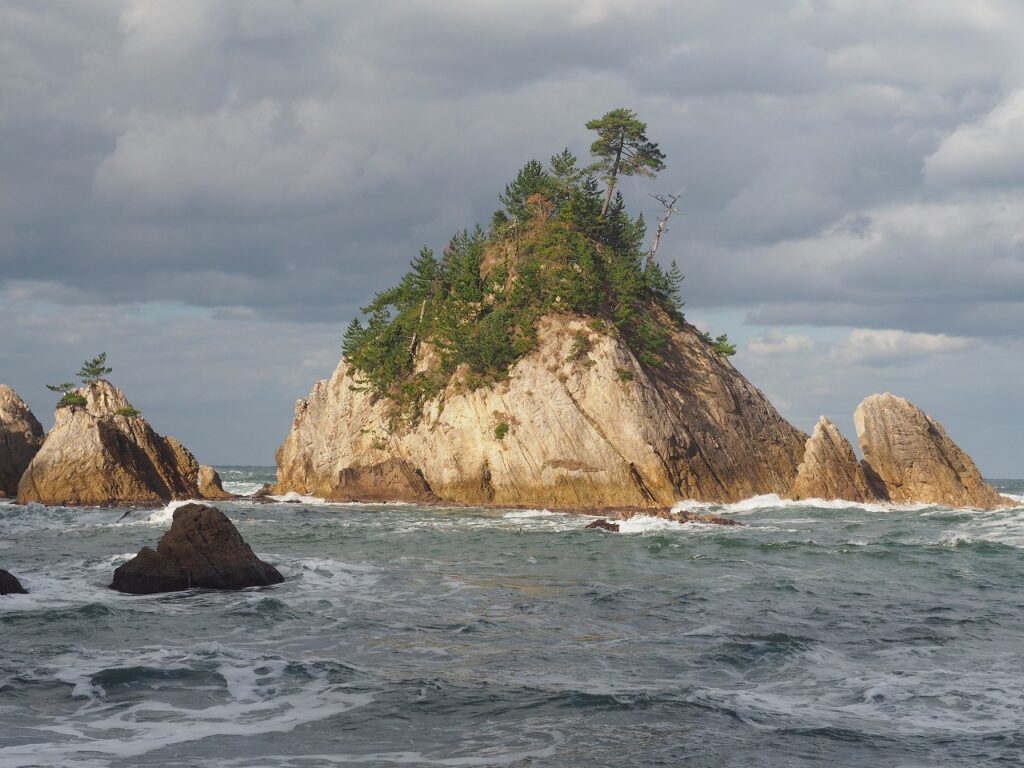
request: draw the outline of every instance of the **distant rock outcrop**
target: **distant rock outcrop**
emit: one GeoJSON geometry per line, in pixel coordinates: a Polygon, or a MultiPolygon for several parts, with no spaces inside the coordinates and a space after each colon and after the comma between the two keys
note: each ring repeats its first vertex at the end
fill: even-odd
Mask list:
{"type": "Polygon", "coordinates": [[[12,594],[26,594],[27,592],[22,586],[17,578],[5,570],[0,569],[0,596],[12,594]]]}
{"type": "Polygon", "coordinates": [[[198,487],[200,495],[205,499],[214,500],[224,500],[236,498],[235,494],[229,492],[224,489],[219,474],[214,468],[207,465],[200,465],[198,475],[198,487]]]}
{"type": "Polygon", "coordinates": [[[931,503],[957,507],[996,508],[1010,503],[984,481],[971,458],[950,439],[941,425],[908,400],[888,393],[869,396],[856,409],[854,420],[858,439],[865,461],[883,484],[891,501],[931,503]]]}
{"type": "Polygon", "coordinates": [[[882,501],[886,496],[884,488],[878,488],[871,482],[865,469],[857,459],[850,442],[844,437],[830,420],[822,415],[805,446],[803,460],[798,468],[797,475],[789,496],[794,499],[842,499],[857,502],[882,501]]]}
{"type": "Polygon", "coordinates": [[[273,566],[257,558],[230,520],[216,508],[197,504],[188,504],[174,510],[172,526],[161,538],[155,550],[145,547],[133,558],[116,569],[111,586],[114,590],[134,594],[147,594],[201,588],[234,590],[254,586],[265,586],[282,582],[284,578],[273,566]]]}
{"type": "Polygon", "coordinates": [[[419,501],[430,499],[484,505],[541,505],[549,508],[668,507],[681,498],[730,502],[758,494],[788,492],[800,461],[806,436],[783,419],[767,399],[689,325],[676,330],[666,317],[667,339],[659,366],[642,366],[623,339],[613,332],[600,332],[584,318],[552,314],[538,323],[538,348],[514,364],[505,380],[472,390],[457,371],[441,394],[426,403],[418,420],[397,419],[393,403],[368,392],[343,358],[330,380],[317,383],[308,397],[298,402],[291,431],[277,452],[279,494],[294,492],[325,497],[419,501]]]}
{"type": "Polygon", "coordinates": [[[0,496],[16,496],[20,478],[43,443],[44,433],[41,425],[24,402],[10,386],[0,383],[0,496]]]}
{"type": "Polygon", "coordinates": [[[108,382],[101,379],[78,390],[87,404],[64,406],[57,409],[53,428],[24,473],[18,486],[18,502],[37,502],[53,505],[112,505],[165,503],[173,499],[198,498],[199,466],[193,455],[172,437],[160,437],[129,403],[122,392],[108,382]]]}

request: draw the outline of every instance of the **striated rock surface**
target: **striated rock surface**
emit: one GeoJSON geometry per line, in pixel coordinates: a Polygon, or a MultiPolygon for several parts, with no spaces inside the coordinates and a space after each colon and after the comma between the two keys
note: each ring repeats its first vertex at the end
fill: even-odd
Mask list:
{"type": "Polygon", "coordinates": [[[24,402],[10,386],[0,383],[0,496],[16,496],[20,478],[43,443],[44,433],[41,425],[24,402]]]}
{"type": "Polygon", "coordinates": [[[276,454],[278,469],[277,493],[295,492],[325,497],[422,501],[429,498],[472,504],[602,508],[612,506],[667,507],[680,498],[730,502],[758,494],[788,492],[804,451],[806,436],[783,419],[757,389],[702,341],[693,327],[672,331],[662,366],[643,367],[622,340],[596,331],[582,318],[549,315],[538,326],[539,348],[516,363],[504,381],[469,392],[456,374],[444,392],[426,405],[421,419],[412,424],[394,418],[393,405],[358,386],[358,378],[343,359],[330,380],[317,382],[309,396],[297,403],[293,427],[276,454]]]}
{"type": "Polygon", "coordinates": [[[58,407],[53,428],[21,478],[18,489],[18,501],[60,505],[159,504],[174,499],[196,498],[199,494],[198,484],[199,466],[193,455],[172,437],[160,437],[141,415],[134,411],[122,392],[108,382],[101,380],[78,390],[86,399],[86,406],[58,407]]]}
{"type": "Polygon", "coordinates": [[[216,500],[222,500],[236,498],[236,495],[226,491],[223,487],[221,479],[219,475],[215,469],[206,465],[200,465],[198,472],[198,487],[200,495],[205,499],[216,500]]]}
{"type": "Polygon", "coordinates": [[[22,586],[17,578],[5,570],[0,569],[0,596],[11,594],[26,594],[27,592],[22,586]]]}
{"type": "Polygon", "coordinates": [[[855,426],[859,443],[866,462],[884,485],[892,501],[932,503],[958,507],[995,508],[1010,503],[984,481],[972,460],[948,436],[942,426],[910,401],[890,393],[871,395],[859,405],[854,415],[855,426]]]}
{"type": "Polygon", "coordinates": [[[857,458],[850,443],[829,419],[822,415],[805,445],[803,460],[798,468],[796,478],[789,496],[794,499],[842,499],[857,502],[883,501],[887,496],[884,488],[877,487],[869,478],[869,473],[857,458]]]}
{"type": "Polygon", "coordinates": [[[283,577],[273,566],[257,558],[230,520],[216,508],[198,504],[187,504],[174,511],[172,526],[161,538],[155,550],[145,546],[137,556],[116,569],[111,586],[114,590],[134,594],[147,594],[198,588],[223,589],[240,589],[252,586],[264,586],[283,582],[283,577]]]}

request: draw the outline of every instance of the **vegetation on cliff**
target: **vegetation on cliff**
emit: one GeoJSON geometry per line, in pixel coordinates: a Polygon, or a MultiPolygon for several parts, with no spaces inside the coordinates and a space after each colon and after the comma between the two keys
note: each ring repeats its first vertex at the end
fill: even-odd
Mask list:
{"type": "MultiPolygon", "coordinates": [[[[664,167],[662,152],[644,134],[646,127],[631,111],[619,109],[587,124],[599,134],[591,149],[598,161],[586,167],[567,149],[552,157],[547,165],[529,160],[499,197],[503,207],[495,212],[487,230],[478,227],[455,234],[439,258],[427,247],[420,252],[399,284],[376,295],[363,310],[367,321],[353,320],[344,335],[343,354],[367,387],[406,406],[416,407],[443,387],[458,368],[463,365],[470,388],[504,377],[512,364],[536,347],[537,320],[549,313],[569,313],[589,317],[595,328],[620,335],[643,363],[658,366],[669,326],[684,323],[679,288],[683,278],[675,264],[664,271],[645,249],[646,226],[642,216],[630,217],[620,192],[613,192],[618,175],[652,175],[664,167]]],[[[729,354],[727,342],[720,351],[729,354]]]]}

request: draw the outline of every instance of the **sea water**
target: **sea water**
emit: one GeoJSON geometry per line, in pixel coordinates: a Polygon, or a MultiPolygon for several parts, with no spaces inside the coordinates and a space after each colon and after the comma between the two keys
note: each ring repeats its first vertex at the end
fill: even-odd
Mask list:
{"type": "MultiPolygon", "coordinates": [[[[173,508],[130,511],[19,506],[0,502],[0,565],[16,574],[31,594],[0,599],[0,766],[221,766],[233,768],[340,766],[1020,766],[1024,755],[1024,481],[994,481],[1023,505],[991,513],[920,505],[893,508],[760,497],[735,505],[688,505],[742,520],[744,527],[719,527],[637,517],[616,534],[584,528],[589,519],[537,510],[430,509],[411,505],[335,505],[302,498],[218,504],[260,556],[276,565],[287,579],[279,586],[235,592],[198,591],[152,596],[124,596],[108,589],[113,570],[145,545],[153,546],[170,523],[173,508]]],[[[273,478],[273,468],[222,468],[228,490],[251,491],[273,478]]]]}

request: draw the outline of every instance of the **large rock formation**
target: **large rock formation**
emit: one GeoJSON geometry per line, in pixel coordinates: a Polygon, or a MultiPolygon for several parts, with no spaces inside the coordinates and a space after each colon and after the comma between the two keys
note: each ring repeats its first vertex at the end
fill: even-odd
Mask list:
{"type": "Polygon", "coordinates": [[[851,445],[830,420],[822,415],[805,446],[803,460],[798,468],[796,478],[789,496],[794,499],[842,499],[857,502],[867,502],[883,500],[886,496],[884,488],[877,487],[869,478],[869,474],[858,460],[851,445]]]}
{"type": "Polygon", "coordinates": [[[983,480],[972,459],[950,439],[941,425],[908,400],[888,393],[869,396],[857,407],[854,417],[858,440],[865,460],[886,488],[889,498],[896,502],[916,502],[988,509],[1006,505],[1009,501],[1001,496],[983,480]]]}
{"type": "Polygon", "coordinates": [[[193,455],[172,437],[165,438],[155,433],[143,417],[134,410],[121,391],[108,382],[100,380],[77,391],[86,398],[86,405],[58,407],[54,425],[22,477],[18,489],[18,501],[60,505],[156,504],[175,499],[197,498],[199,466],[193,455]]]}
{"type": "Polygon", "coordinates": [[[219,474],[214,468],[207,465],[200,465],[198,473],[198,487],[200,495],[205,499],[216,500],[224,500],[236,498],[235,494],[229,492],[224,489],[219,474]]]}
{"type": "Polygon", "coordinates": [[[282,582],[284,578],[274,567],[258,558],[228,518],[216,508],[197,504],[188,504],[174,510],[172,526],[161,538],[155,551],[145,546],[137,556],[115,569],[111,587],[121,592],[140,594],[185,590],[190,588],[237,589],[253,586],[265,586],[282,582]]]}
{"type": "Polygon", "coordinates": [[[0,596],[12,594],[26,594],[26,590],[22,586],[17,578],[5,570],[0,569],[0,596]]]}
{"type": "Polygon", "coordinates": [[[584,319],[549,315],[538,324],[538,348],[515,364],[504,381],[470,391],[457,373],[442,393],[426,404],[421,418],[411,424],[397,417],[391,403],[368,392],[343,359],[330,380],[317,382],[308,398],[298,401],[292,429],[277,453],[279,494],[291,491],[337,499],[430,499],[489,505],[540,505],[552,507],[669,506],[679,498],[732,502],[759,493],[787,493],[801,461],[806,436],[783,419],[765,397],[690,328],[671,330],[662,366],[642,366],[619,336],[594,330],[584,319]]]}
{"type": "Polygon", "coordinates": [[[4,384],[0,384],[0,496],[13,496],[17,494],[19,480],[42,444],[44,437],[42,426],[23,401],[12,388],[4,384]]]}

